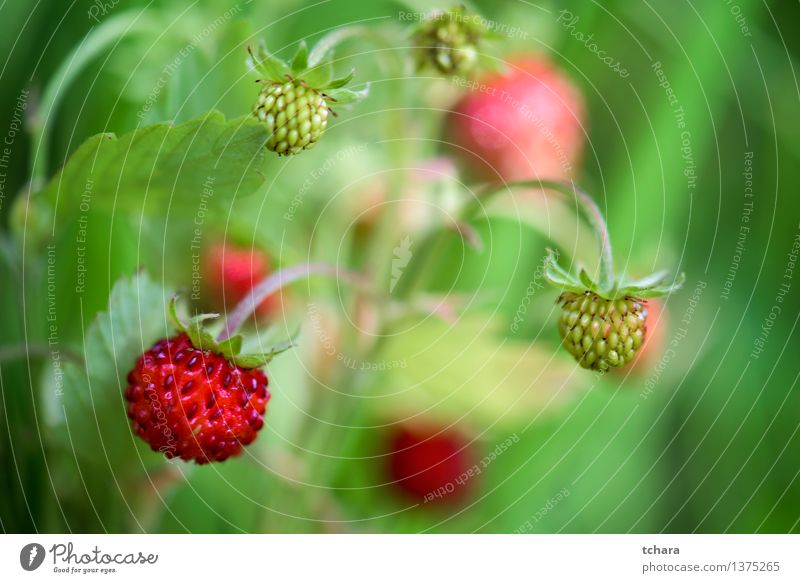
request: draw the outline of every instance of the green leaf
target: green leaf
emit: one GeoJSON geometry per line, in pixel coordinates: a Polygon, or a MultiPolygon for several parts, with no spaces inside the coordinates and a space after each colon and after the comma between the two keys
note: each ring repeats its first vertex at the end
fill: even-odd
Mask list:
{"type": "Polygon", "coordinates": [[[291,71],[293,76],[297,77],[308,68],[308,55],[309,55],[307,43],[303,39],[300,43],[291,64],[291,71]]]}
{"type": "Polygon", "coordinates": [[[463,419],[482,432],[522,427],[541,413],[558,411],[560,403],[568,401],[575,390],[586,383],[586,376],[570,358],[546,344],[500,338],[498,322],[482,315],[474,314],[460,318],[454,326],[431,316],[411,319],[399,323],[385,337],[385,343],[370,365],[383,373],[375,374],[370,403],[383,418],[396,419],[423,411],[448,423],[463,419]]]}
{"type": "Polygon", "coordinates": [[[138,439],[131,432],[123,394],[126,384],[126,375],[133,367],[138,357],[157,340],[172,334],[172,326],[167,317],[167,298],[171,293],[150,279],[146,273],[140,273],[131,278],[120,279],[113,287],[107,310],[99,315],[86,331],[83,339],[85,367],[68,361],[65,365],[61,403],[54,407],[53,428],[61,443],[72,449],[75,456],[100,464],[136,465],[136,449],[138,439]]]}
{"type": "Polygon", "coordinates": [[[235,197],[253,193],[265,180],[259,171],[263,162],[268,131],[254,119],[247,117],[227,121],[220,112],[211,112],[177,126],[165,123],[148,126],[117,137],[112,134],[101,134],[88,139],[71,157],[66,165],[34,199],[39,203],[46,200],[53,209],[58,223],[65,224],[72,220],[87,199],[93,211],[101,208],[138,216],[144,213],[166,213],[168,208],[185,206],[196,210],[200,204],[229,204],[235,197]]]}

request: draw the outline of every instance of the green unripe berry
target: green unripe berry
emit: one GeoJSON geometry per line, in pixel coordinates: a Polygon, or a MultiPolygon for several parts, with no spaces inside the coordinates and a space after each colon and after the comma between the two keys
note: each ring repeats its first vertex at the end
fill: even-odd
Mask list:
{"type": "Polygon", "coordinates": [[[475,67],[478,56],[477,46],[484,31],[475,15],[458,8],[447,12],[435,13],[417,29],[413,40],[417,54],[417,63],[420,68],[427,64],[446,75],[470,73],[475,67]]]}
{"type": "Polygon", "coordinates": [[[281,155],[294,155],[314,146],[326,129],[329,110],[325,96],[297,80],[291,80],[284,83],[266,83],[260,92],[253,112],[255,117],[265,125],[271,134],[265,147],[281,155]]]}
{"type": "Polygon", "coordinates": [[[603,372],[613,367],[620,367],[630,363],[644,342],[647,329],[646,324],[647,312],[645,304],[640,300],[629,297],[617,300],[607,300],[592,292],[587,291],[581,294],[570,292],[563,293],[559,299],[562,309],[558,327],[564,346],[575,358],[582,367],[603,372]]]}

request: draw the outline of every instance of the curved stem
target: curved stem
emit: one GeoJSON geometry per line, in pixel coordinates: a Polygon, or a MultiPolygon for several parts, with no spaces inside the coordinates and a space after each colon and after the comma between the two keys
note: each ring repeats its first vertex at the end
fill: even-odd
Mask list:
{"type": "Polygon", "coordinates": [[[600,265],[599,284],[601,289],[609,290],[613,284],[614,276],[613,256],[608,227],[600,209],[593,198],[572,183],[548,180],[532,179],[508,182],[501,185],[491,187],[477,196],[473,203],[467,206],[464,218],[469,219],[489,199],[500,193],[516,188],[538,188],[551,190],[566,196],[574,196],[594,229],[600,249],[600,265]]]}
{"type": "Polygon", "coordinates": [[[270,275],[253,287],[248,295],[238,303],[228,317],[224,328],[217,338],[218,342],[222,342],[230,338],[253,313],[258,306],[268,297],[278,291],[283,287],[295,281],[314,275],[326,275],[356,283],[361,285],[361,279],[359,275],[344,271],[339,271],[335,267],[325,264],[304,264],[287,268],[270,275]]]}
{"type": "Polygon", "coordinates": [[[64,60],[62,64],[48,84],[39,107],[32,117],[31,124],[31,180],[45,179],[47,171],[50,128],[53,124],[52,117],[72,81],[76,78],[90,62],[100,55],[108,51],[111,44],[127,35],[152,29],[152,20],[141,12],[128,11],[109,18],[90,32],[83,40],[64,60]]]}

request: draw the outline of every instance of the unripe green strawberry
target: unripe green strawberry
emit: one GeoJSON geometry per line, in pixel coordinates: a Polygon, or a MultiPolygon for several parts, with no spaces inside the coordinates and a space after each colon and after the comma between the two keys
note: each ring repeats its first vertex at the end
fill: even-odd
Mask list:
{"type": "Polygon", "coordinates": [[[661,271],[639,279],[615,276],[609,231],[599,208],[592,198],[572,184],[547,181],[530,181],[568,196],[574,196],[594,228],[600,247],[599,277],[596,282],[583,268],[575,275],[560,265],[553,250],[549,250],[544,276],[547,281],[562,290],[558,302],[563,309],[558,325],[562,343],[582,367],[603,372],[630,364],[644,346],[646,338],[648,310],[644,300],[667,295],[680,288],[686,279],[683,273],[671,280],[668,272],[661,271]]]}
{"type": "Polygon", "coordinates": [[[437,11],[430,15],[416,30],[413,40],[417,56],[417,65],[419,69],[428,64],[444,74],[468,74],[475,66],[478,56],[478,45],[485,31],[476,15],[467,12],[462,8],[455,8],[449,11],[437,11]]]}
{"type": "Polygon", "coordinates": [[[562,293],[559,299],[562,311],[558,326],[563,345],[576,359],[582,367],[604,372],[613,367],[621,367],[633,361],[637,353],[644,343],[647,331],[647,308],[644,302],[631,296],[613,300],[606,299],[588,290],[582,293],[568,292],[562,293]]]}
{"type": "Polygon", "coordinates": [[[266,82],[259,95],[253,114],[268,127],[271,135],[266,145],[268,149],[282,155],[297,154],[303,150],[312,148],[325,131],[329,110],[325,96],[308,86],[304,82],[293,79],[284,83],[274,82],[266,82]]]}
{"type": "Polygon", "coordinates": [[[293,155],[313,147],[322,136],[327,126],[329,113],[333,113],[330,104],[345,105],[364,98],[368,92],[368,87],[360,91],[354,91],[344,88],[352,79],[353,73],[338,79],[332,79],[333,68],[330,53],[336,39],[323,39],[310,53],[305,42],[301,43],[290,64],[269,53],[262,45],[255,52],[250,49],[250,66],[263,76],[259,81],[262,85],[252,114],[270,130],[266,147],[279,155],[293,155]]]}

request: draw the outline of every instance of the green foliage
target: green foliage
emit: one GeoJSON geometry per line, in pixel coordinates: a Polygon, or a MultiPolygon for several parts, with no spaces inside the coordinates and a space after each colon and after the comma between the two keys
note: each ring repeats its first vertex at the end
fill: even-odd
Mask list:
{"type": "Polygon", "coordinates": [[[107,310],[98,315],[86,331],[84,338],[84,362],[80,364],[69,362],[64,365],[63,387],[58,394],[43,395],[49,401],[50,417],[58,444],[77,458],[91,465],[109,463],[122,472],[136,471],[136,467],[154,459],[149,456],[141,457],[135,452],[138,441],[130,431],[120,431],[121,427],[129,426],[123,393],[127,384],[126,376],[138,357],[157,340],[173,333],[172,323],[167,319],[168,290],[150,279],[146,273],[139,273],[133,277],[120,280],[113,286],[107,310]]]}
{"type": "Polygon", "coordinates": [[[157,213],[172,206],[182,209],[199,207],[203,195],[217,204],[226,204],[236,196],[250,194],[262,184],[264,177],[259,171],[264,157],[264,145],[268,136],[263,128],[249,117],[227,121],[220,112],[210,112],[190,121],[177,125],[162,123],[135,130],[118,137],[112,134],[100,134],[88,140],[75,152],[60,173],[53,178],[43,192],[34,197],[33,204],[52,207],[57,220],[61,225],[73,219],[80,209],[81,195],[88,194],[92,199],[92,204],[106,211],[143,214],[157,213]]]}
{"type": "MultiPolygon", "coordinates": [[[[232,4],[216,0],[185,6],[135,1],[95,22],[52,1],[35,10],[19,2],[0,6],[7,54],[0,128],[10,128],[16,97],[31,89],[32,136],[17,135],[0,199],[0,300],[4,325],[0,329],[0,455],[2,467],[0,518],[6,531],[304,532],[340,528],[355,531],[510,532],[531,521],[530,532],[798,531],[798,424],[796,271],[790,292],[777,301],[797,227],[798,148],[794,70],[800,58],[790,27],[798,21],[797,4],[737,2],[753,36],[744,36],[726,2],[691,9],[679,4],[578,3],[568,8],[580,18],[573,31],[557,20],[563,5],[546,0],[536,10],[524,2],[466,2],[493,24],[514,26],[491,42],[503,54],[545,52],[584,90],[588,107],[587,146],[575,179],[593,193],[608,219],[624,287],[639,292],[670,282],[653,269],[678,265],[689,274],[682,292],[662,299],[667,359],[657,371],[595,379],[557,350],[552,320],[556,291],[535,287],[545,245],[556,247],[563,268],[550,271],[559,284],[592,287],[598,249],[575,207],[537,189],[505,193],[486,203],[481,217],[470,219],[485,244],[481,254],[452,232],[414,286],[402,279],[393,298],[362,319],[364,293],[317,281],[290,299],[291,321],[305,317],[311,301],[339,306],[344,331],[325,328],[299,338],[300,348],[270,365],[272,399],[264,433],[242,456],[210,469],[168,463],[133,437],[125,411],[125,374],[141,351],[173,329],[167,318],[166,299],[191,281],[195,213],[207,202],[202,245],[224,237],[271,252],[278,266],[319,259],[372,274],[391,263],[391,247],[408,235],[414,242],[409,272],[424,261],[429,234],[420,235],[400,219],[372,225],[363,207],[398,209],[407,189],[423,191],[405,170],[437,156],[443,114],[464,89],[446,79],[410,74],[411,22],[398,22],[398,10],[427,15],[435,6],[425,0],[315,3],[277,2],[232,4]],[[389,493],[380,449],[388,423],[429,417],[470,430],[481,456],[511,433],[520,441],[483,471],[475,498],[464,508],[409,508],[389,493]],[[336,123],[313,154],[289,161],[263,155],[268,133],[247,115],[258,89],[246,66],[247,46],[254,46],[262,35],[287,60],[260,55],[260,76],[302,75],[310,85],[340,91],[337,103],[361,96],[348,93],[354,64],[358,83],[372,81],[370,98],[344,123],[336,123]],[[473,300],[465,317],[450,322],[407,315],[379,332],[360,325],[391,315],[419,290],[473,300]],[[731,295],[720,297],[742,223],[743,153],[753,152],[755,205],[731,295]],[[622,61],[631,76],[623,80],[573,33],[592,34],[598,48],[622,61]],[[52,300],[64,370],[62,388],[47,344],[52,300]],[[752,350],[775,306],[782,310],[758,359],[752,350]],[[683,129],[655,68],[657,60],[685,116],[683,129]],[[531,300],[519,334],[507,324],[524,298],[531,300]],[[334,356],[352,354],[366,370],[350,370],[334,356]],[[29,199],[30,152],[41,151],[29,199]],[[565,488],[570,494],[533,520],[565,488]],[[323,332],[335,351],[320,356],[323,332]],[[690,131],[691,167],[684,139],[690,131]],[[76,292],[80,267],[86,281],[76,292]]],[[[459,203],[470,199],[472,185],[459,185],[459,203]]],[[[236,335],[224,348],[239,351],[236,335]]],[[[378,296],[388,287],[376,276],[378,296]]]]}
{"type": "Polygon", "coordinates": [[[557,414],[561,405],[585,385],[587,377],[577,372],[571,359],[553,355],[550,350],[540,345],[503,339],[496,322],[479,316],[462,317],[457,326],[453,326],[430,315],[426,319],[402,321],[391,330],[391,339],[385,342],[372,365],[383,372],[376,377],[374,388],[376,415],[396,420],[417,411],[426,411],[428,415],[451,422],[467,422],[472,428],[490,432],[504,432],[522,427],[538,416],[557,414]]]}

